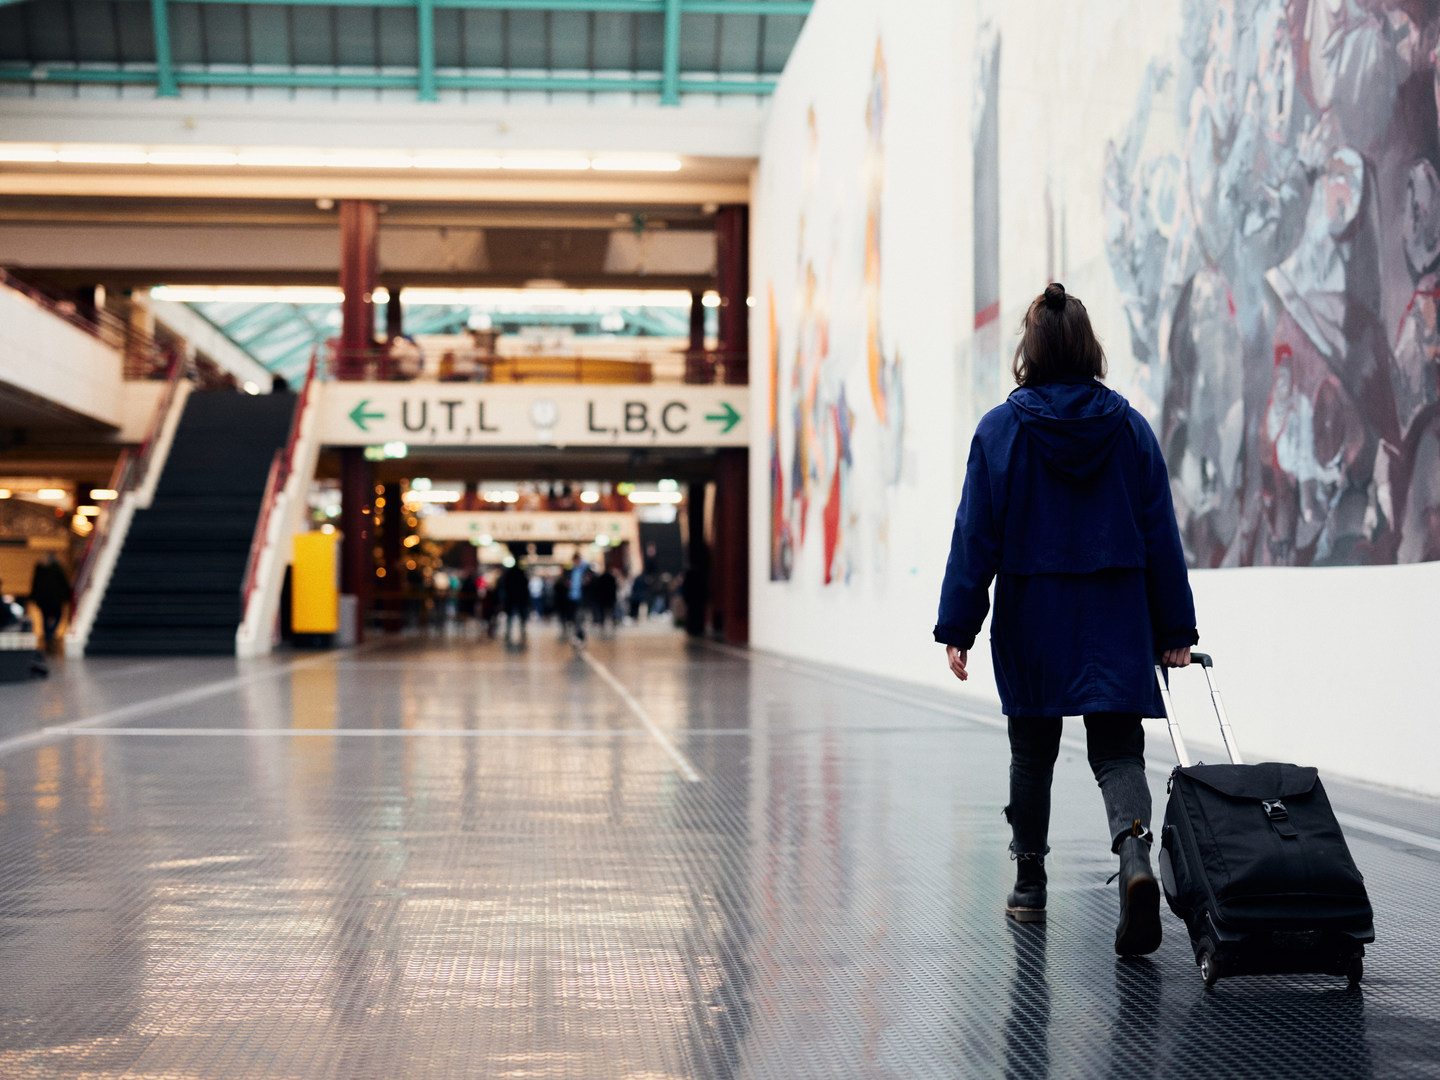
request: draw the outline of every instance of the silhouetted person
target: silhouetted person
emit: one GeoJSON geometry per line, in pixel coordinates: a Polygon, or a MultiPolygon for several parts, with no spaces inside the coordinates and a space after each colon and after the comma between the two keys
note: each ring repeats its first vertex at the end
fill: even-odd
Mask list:
{"type": "Polygon", "coordinates": [[[613,571],[605,569],[595,576],[593,583],[593,598],[597,621],[602,631],[613,629],[618,599],[618,581],[613,571]]]}
{"type": "Polygon", "coordinates": [[[497,584],[497,588],[505,616],[505,643],[513,646],[513,627],[518,622],[520,633],[519,646],[524,647],[527,639],[527,623],[531,600],[528,575],[522,565],[517,562],[502,573],[497,584]]]}
{"type": "Polygon", "coordinates": [[[70,603],[71,589],[69,579],[53,553],[49,553],[34,567],[30,591],[30,601],[41,611],[43,635],[46,650],[54,649],[56,633],[66,607],[70,603]]]}
{"type": "Polygon", "coordinates": [[[692,548],[690,566],[685,572],[681,591],[685,606],[685,626],[687,634],[694,637],[704,636],[710,596],[709,551],[707,544],[701,543],[692,548]]]}

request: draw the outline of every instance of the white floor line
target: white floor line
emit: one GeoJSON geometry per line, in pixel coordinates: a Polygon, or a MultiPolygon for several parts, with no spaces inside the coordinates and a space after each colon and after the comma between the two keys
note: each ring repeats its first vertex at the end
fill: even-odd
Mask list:
{"type": "Polygon", "coordinates": [[[54,741],[79,732],[114,724],[132,717],[194,703],[226,692],[250,683],[278,677],[296,671],[334,661],[333,654],[325,654],[234,676],[137,702],[59,724],[49,725],[34,731],[0,740],[0,756],[54,741]]]}
{"type": "MultiPolygon", "coordinates": [[[[918,697],[897,693],[833,671],[811,661],[793,661],[716,642],[703,642],[718,651],[824,681],[829,684],[848,685],[874,695],[1002,730],[1008,728],[1006,719],[974,714],[965,709],[918,697]]],[[[1415,832],[1352,813],[1336,811],[1336,818],[1344,828],[1382,838],[1401,842],[1430,851],[1440,852],[1440,839],[1415,832]]],[[[1147,759],[1146,768],[1151,774],[1168,778],[1174,765],[1147,759]]],[[[1081,738],[1062,736],[1062,745],[1081,752],[1086,752],[1086,741],[1081,738]]]]}
{"type": "Polygon", "coordinates": [[[156,737],[171,736],[196,737],[250,737],[254,736],[407,738],[444,737],[478,738],[493,737],[601,738],[648,737],[652,733],[647,729],[441,729],[280,728],[164,727],[110,727],[77,731],[70,734],[97,737],[130,736],[156,737]]]}
{"type": "Polygon", "coordinates": [[[684,779],[693,783],[701,782],[702,777],[685,755],[672,743],[643,707],[603,663],[596,659],[587,650],[581,649],[580,656],[621,698],[675,763],[684,779]]]}

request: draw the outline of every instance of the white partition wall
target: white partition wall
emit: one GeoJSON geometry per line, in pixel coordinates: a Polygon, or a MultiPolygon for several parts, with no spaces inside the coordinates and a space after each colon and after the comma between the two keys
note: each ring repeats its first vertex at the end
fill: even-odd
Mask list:
{"type": "Polygon", "coordinates": [[[1440,678],[1425,654],[1439,630],[1440,541],[1440,152],[1432,43],[1440,16],[1372,5],[1293,5],[1278,0],[958,2],[848,0],[817,5],[774,98],[756,188],[752,318],[753,640],[760,647],[994,698],[983,632],[973,681],[959,688],[929,635],[973,423],[1006,395],[1016,328],[1027,303],[1053,278],[1084,299],[1108,351],[1111,383],[1148,417],[1165,447],[1197,602],[1203,647],[1215,653],[1230,712],[1247,755],[1308,761],[1340,774],[1440,795],[1434,715],[1440,678]]]}

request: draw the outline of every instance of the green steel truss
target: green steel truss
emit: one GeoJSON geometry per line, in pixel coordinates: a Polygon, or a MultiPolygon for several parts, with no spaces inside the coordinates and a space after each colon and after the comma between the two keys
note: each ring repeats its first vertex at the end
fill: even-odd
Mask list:
{"type": "MultiPolygon", "coordinates": [[[[57,67],[49,65],[0,65],[0,80],[18,82],[155,84],[157,97],[178,97],[181,85],[352,88],[414,88],[420,101],[436,101],[440,89],[609,92],[659,92],[663,105],[679,106],[681,93],[731,94],[767,94],[774,90],[775,79],[685,79],[679,68],[684,15],[744,15],[807,16],[814,0],[248,0],[252,3],[305,6],[409,8],[416,12],[418,51],[415,74],[332,72],[249,72],[190,70],[173,65],[170,43],[169,0],[150,0],[156,57],[154,68],[57,67]],[[434,11],[439,8],[503,11],[658,14],[664,15],[663,64],[658,78],[644,75],[584,76],[478,76],[437,73],[434,52],[434,11]]],[[[227,0],[182,0],[194,4],[231,3],[227,0]]],[[[15,1],[0,0],[0,7],[15,1]]]]}

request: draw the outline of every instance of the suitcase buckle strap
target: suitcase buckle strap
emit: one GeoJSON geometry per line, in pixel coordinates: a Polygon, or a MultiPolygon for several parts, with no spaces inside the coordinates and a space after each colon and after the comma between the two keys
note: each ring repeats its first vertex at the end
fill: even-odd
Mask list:
{"type": "Polygon", "coordinates": [[[1283,802],[1279,799],[1273,800],[1262,800],[1261,804],[1270,822],[1278,834],[1283,837],[1290,838],[1298,837],[1298,833],[1289,822],[1288,812],[1283,802]]]}

